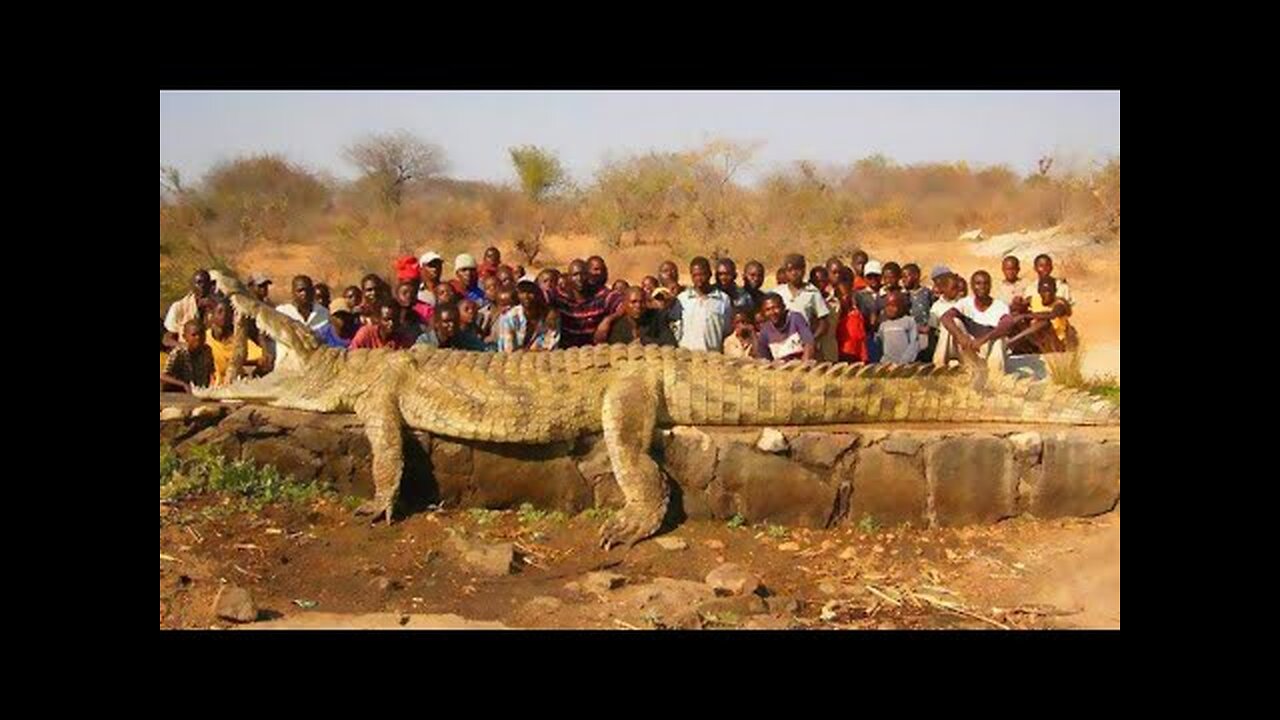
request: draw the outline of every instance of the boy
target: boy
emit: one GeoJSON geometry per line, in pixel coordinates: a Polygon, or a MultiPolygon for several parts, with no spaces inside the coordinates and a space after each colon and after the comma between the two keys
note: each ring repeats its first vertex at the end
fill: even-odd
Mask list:
{"type": "Polygon", "coordinates": [[[486,343],[495,347],[497,346],[498,336],[501,332],[500,319],[505,313],[516,306],[516,292],[514,288],[503,288],[498,290],[494,303],[486,308],[489,318],[488,331],[484,337],[486,343]]]}
{"type": "Polygon", "coordinates": [[[882,362],[906,364],[915,362],[920,350],[918,342],[918,329],[915,320],[906,313],[910,303],[903,292],[890,292],[886,297],[884,312],[885,318],[881,322],[876,332],[879,341],[882,347],[882,362]]]}
{"type": "Polygon", "coordinates": [[[867,345],[868,361],[872,363],[879,362],[881,351],[875,330],[879,324],[882,295],[882,267],[877,260],[869,260],[864,264],[863,273],[864,287],[854,292],[854,305],[862,316],[867,345]]]}
{"type": "Polygon", "coordinates": [[[857,291],[867,287],[867,281],[865,278],[865,267],[869,261],[869,257],[867,253],[861,250],[857,250],[852,254],[851,261],[851,265],[854,275],[853,290],[857,291]]]}
{"type": "Polygon", "coordinates": [[[459,307],[454,305],[438,305],[431,329],[421,335],[414,344],[429,347],[483,352],[489,349],[481,339],[463,325],[459,307]]]}
{"type": "Polygon", "coordinates": [[[185,322],[182,328],[184,345],[171,351],[165,371],[160,374],[160,380],[171,389],[178,388],[184,392],[190,392],[192,386],[209,387],[215,375],[215,367],[212,352],[205,342],[205,328],[199,319],[192,319],[185,322]]]}
{"type": "Polygon", "coordinates": [[[691,287],[680,293],[667,311],[669,318],[679,323],[680,330],[676,335],[681,348],[703,352],[721,352],[725,336],[729,333],[732,326],[732,301],[725,292],[710,283],[712,275],[710,262],[706,257],[694,257],[690,264],[691,287]]]}
{"type": "Polygon", "coordinates": [[[816,343],[803,314],[796,312],[788,311],[785,299],[777,293],[771,293],[765,296],[763,310],[766,320],[760,328],[757,340],[757,354],[759,358],[772,360],[813,359],[816,351],[816,343]]]}
{"type": "Polygon", "coordinates": [[[1039,352],[1061,352],[1075,349],[1079,345],[1075,329],[1070,325],[1071,305],[1056,296],[1057,282],[1053,277],[1047,277],[1040,280],[1037,287],[1037,295],[1032,298],[1029,305],[1031,325],[1030,334],[1039,352]]]}
{"type": "Polygon", "coordinates": [[[497,322],[499,329],[495,345],[499,352],[514,352],[518,350],[543,351],[555,349],[559,343],[559,314],[547,306],[542,291],[537,283],[522,279],[516,285],[516,294],[519,304],[503,313],[497,322]]]}
{"type": "Polygon", "coordinates": [[[353,285],[346,288],[343,292],[343,297],[346,304],[345,310],[350,313],[358,313],[362,303],[362,294],[360,288],[353,285]]]}
{"type": "Polygon", "coordinates": [[[416,318],[416,322],[425,327],[429,326],[434,310],[432,306],[418,299],[417,282],[406,280],[399,283],[396,289],[396,299],[399,307],[413,314],[416,318]]]}
{"type": "Polygon", "coordinates": [[[903,287],[910,300],[910,315],[916,323],[921,347],[919,361],[927,362],[932,358],[932,349],[929,345],[930,336],[929,327],[930,309],[936,297],[931,289],[921,285],[921,268],[915,263],[909,263],[903,266],[903,287]]]}
{"type": "Polygon", "coordinates": [[[360,325],[357,317],[351,312],[344,310],[336,310],[330,316],[330,324],[327,330],[319,335],[320,341],[328,347],[348,348],[360,325]]]}
{"type": "Polygon", "coordinates": [[[329,286],[324,283],[315,283],[316,302],[327,310],[330,310],[331,300],[331,292],[329,286]]]}
{"type": "MultiPolygon", "coordinates": [[[[230,301],[222,298],[214,308],[205,340],[212,354],[214,362],[214,375],[212,383],[218,385],[237,379],[227,377],[235,345],[235,317],[230,301]]],[[[260,346],[246,337],[246,353],[241,367],[247,367],[251,370],[259,364],[263,354],[260,346]]]]}
{"type": "Polygon", "coordinates": [[[959,356],[947,330],[940,323],[941,316],[957,305],[960,299],[959,292],[959,277],[949,271],[935,278],[935,285],[939,290],[939,295],[931,307],[929,319],[930,336],[929,345],[932,350],[929,357],[938,367],[947,367],[950,359],[960,360],[959,356]]]}
{"type": "MultiPolygon", "coordinates": [[[[1034,261],[1034,267],[1038,277],[1037,286],[1039,280],[1052,277],[1053,267],[1053,262],[1049,255],[1045,254],[1041,254],[1036,257],[1034,261]]],[[[1056,283],[1056,297],[1064,301],[1069,304],[1073,304],[1069,286],[1065,279],[1055,279],[1056,283]]]]}
{"type": "Polygon", "coordinates": [[[376,323],[362,326],[355,334],[349,345],[349,349],[376,349],[381,348],[402,349],[407,347],[413,343],[405,336],[400,320],[400,314],[398,306],[385,305],[378,305],[375,310],[376,323]]]}
{"type": "Polygon", "coordinates": [[[726,356],[734,358],[758,358],[758,333],[754,321],[754,313],[751,309],[735,308],[733,319],[733,332],[725,339],[722,350],[726,356]]]}
{"type": "MultiPolygon", "coordinates": [[[[801,313],[812,330],[812,338],[821,346],[826,335],[832,330],[829,319],[830,309],[820,291],[811,284],[804,282],[806,262],[804,256],[799,254],[788,254],[783,260],[783,269],[788,283],[775,288],[774,292],[784,299],[788,311],[801,313]]],[[[823,360],[835,360],[824,356],[823,360]]]]}
{"type": "Polygon", "coordinates": [[[837,328],[838,357],[840,362],[868,362],[868,352],[866,332],[864,319],[855,302],[853,285],[854,281],[852,269],[845,267],[838,271],[836,286],[836,292],[839,305],[837,328]]]}
{"type": "Polygon", "coordinates": [[[1003,258],[1001,265],[1003,278],[994,292],[994,296],[1008,304],[1013,312],[1018,313],[1025,312],[1028,304],[1028,283],[1019,277],[1020,263],[1017,257],[1010,255],[1003,258]]]}
{"type": "Polygon", "coordinates": [[[668,260],[661,263],[658,274],[658,282],[670,292],[672,297],[678,296],[685,288],[679,283],[678,268],[673,261],[668,260]]]}

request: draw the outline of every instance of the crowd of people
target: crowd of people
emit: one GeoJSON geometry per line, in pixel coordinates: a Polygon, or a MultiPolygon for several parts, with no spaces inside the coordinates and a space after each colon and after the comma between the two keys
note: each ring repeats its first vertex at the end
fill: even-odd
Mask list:
{"type": "MultiPolygon", "coordinates": [[[[532,276],[522,267],[504,263],[499,249],[489,246],[478,264],[471,254],[459,254],[452,263],[453,277],[444,275],[445,259],[435,251],[396,260],[393,285],[377,274],[369,274],[334,298],[329,287],[301,274],[291,279],[289,300],[275,309],[307,326],[322,344],[333,347],[407,349],[417,346],[484,352],[544,351],[608,343],[655,344],[760,359],[950,364],[969,351],[1001,371],[1010,354],[1058,352],[1075,347],[1069,285],[1053,276],[1053,260],[1046,254],[1034,258],[1035,278],[1024,278],[1017,257],[1003,258],[999,283],[984,269],[965,279],[942,264],[931,269],[926,284],[919,264],[875,261],[862,251],[809,268],[803,255],[789,253],[775,273],[775,286],[765,290],[766,267],[754,259],[743,265],[741,285],[734,259],[695,257],[688,266],[688,285],[682,284],[677,263],[666,261],[636,284],[622,278],[611,281],[604,257],[573,260],[563,272],[549,267],[532,276]]],[[[228,299],[219,294],[205,269],[193,275],[191,292],[173,304],[161,322],[161,390],[181,390],[225,383],[240,333],[247,347],[240,364],[246,374],[262,375],[298,361],[246,317],[237,323],[228,299]]],[[[255,273],[247,282],[260,301],[270,303],[272,277],[255,273]]]]}

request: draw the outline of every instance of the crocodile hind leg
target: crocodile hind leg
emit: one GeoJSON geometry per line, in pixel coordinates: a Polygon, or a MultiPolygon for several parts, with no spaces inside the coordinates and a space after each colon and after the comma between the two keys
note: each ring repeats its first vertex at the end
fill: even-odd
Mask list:
{"type": "Polygon", "coordinates": [[[392,522],[395,503],[399,492],[403,470],[403,453],[401,429],[403,420],[392,393],[386,393],[364,399],[355,406],[356,413],[365,426],[365,431],[371,446],[373,458],[373,479],[376,497],[357,508],[356,515],[370,515],[373,523],[384,517],[388,525],[392,522]]]}
{"type": "Polygon", "coordinates": [[[613,379],[605,389],[602,406],[603,433],[615,479],[625,498],[624,507],[601,528],[600,545],[606,549],[619,544],[632,545],[658,531],[666,512],[670,492],[657,466],[648,453],[658,415],[660,384],[643,372],[624,373],[613,379]]]}

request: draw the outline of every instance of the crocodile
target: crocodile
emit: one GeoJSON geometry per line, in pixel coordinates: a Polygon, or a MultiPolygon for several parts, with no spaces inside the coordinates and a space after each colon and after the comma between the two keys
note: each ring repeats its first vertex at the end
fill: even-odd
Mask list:
{"type": "Polygon", "coordinates": [[[960,366],[839,363],[745,359],[668,347],[612,344],[542,352],[484,353],[416,346],[407,350],[323,348],[307,327],[260,302],[232,276],[210,272],[241,318],[253,318],[261,329],[292,350],[298,362],[260,378],[242,379],[209,388],[192,388],[196,397],[256,403],[322,413],[352,412],[360,419],[371,445],[375,494],[356,513],[392,522],[403,473],[402,427],[463,440],[531,444],[571,441],[583,435],[602,433],[616,481],[624,497],[623,507],[600,527],[601,546],[632,545],[658,532],[666,513],[670,488],[649,452],[656,427],[676,425],[801,425],[890,421],[1119,424],[1119,406],[1082,391],[1011,375],[990,374],[975,356],[960,366]]]}

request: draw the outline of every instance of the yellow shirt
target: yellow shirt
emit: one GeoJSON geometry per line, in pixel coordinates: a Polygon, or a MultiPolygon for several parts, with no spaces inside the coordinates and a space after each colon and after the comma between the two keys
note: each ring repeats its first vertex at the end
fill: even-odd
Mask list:
{"type": "MultiPolygon", "coordinates": [[[[1050,322],[1056,335],[1061,342],[1066,342],[1069,326],[1070,328],[1069,318],[1065,316],[1061,316],[1051,320],[1050,322]]],[[[1038,293],[1031,296],[1030,301],[1030,311],[1037,313],[1050,311],[1053,307],[1044,305],[1038,293]]],[[[1059,299],[1055,299],[1055,305],[1066,301],[1059,299]]]]}
{"type": "MultiPolygon", "coordinates": [[[[212,330],[206,330],[206,342],[212,352],[215,369],[215,376],[211,385],[221,384],[225,381],[226,371],[229,365],[233,349],[233,335],[228,337],[225,341],[220,341],[214,338],[212,330]]],[[[251,340],[247,340],[247,350],[246,361],[252,361],[262,359],[262,349],[251,340]]]]}

